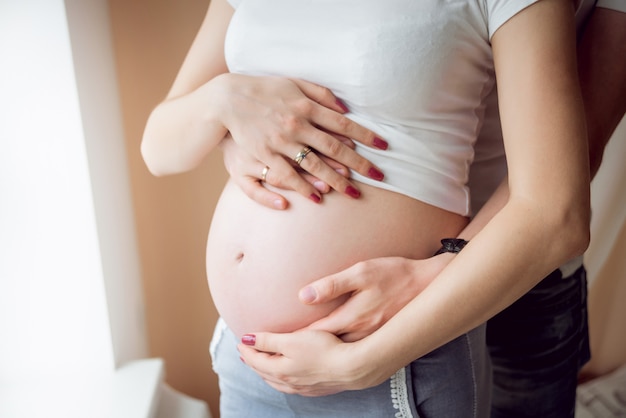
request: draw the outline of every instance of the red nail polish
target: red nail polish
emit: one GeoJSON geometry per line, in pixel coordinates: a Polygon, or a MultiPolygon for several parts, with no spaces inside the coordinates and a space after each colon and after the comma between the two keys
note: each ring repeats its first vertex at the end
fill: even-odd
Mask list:
{"type": "Polygon", "coordinates": [[[317,195],[315,194],[311,194],[310,197],[310,199],[316,203],[320,203],[321,202],[321,198],[317,195]]]}
{"type": "Polygon", "coordinates": [[[345,104],[339,99],[336,99],[336,103],[343,111],[344,112],[349,112],[349,110],[345,104]]]}
{"type": "Polygon", "coordinates": [[[377,169],[373,167],[372,167],[368,170],[368,174],[370,178],[380,181],[383,180],[384,176],[384,174],[380,171],[377,169]]]}
{"type": "Polygon", "coordinates": [[[361,194],[360,191],[353,187],[354,186],[348,185],[345,191],[345,193],[348,195],[353,198],[359,198],[361,194]]]}
{"type": "Polygon", "coordinates": [[[382,139],[377,137],[375,137],[373,141],[373,145],[377,148],[381,149],[382,150],[387,150],[388,148],[388,143],[382,139]]]}
{"type": "Polygon", "coordinates": [[[256,341],[256,336],[253,334],[246,334],[242,336],[241,341],[244,345],[253,346],[255,345],[256,341]]]}

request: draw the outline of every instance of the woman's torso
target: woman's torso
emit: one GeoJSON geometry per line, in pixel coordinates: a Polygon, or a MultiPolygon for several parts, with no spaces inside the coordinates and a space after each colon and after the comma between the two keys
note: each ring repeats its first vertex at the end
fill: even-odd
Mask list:
{"type": "Polygon", "coordinates": [[[403,195],[361,184],[362,196],[356,200],[335,192],[325,195],[323,203],[318,205],[294,193],[281,191],[292,203],[287,211],[278,211],[266,208],[249,199],[234,183],[228,182],[214,213],[207,246],[207,273],[212,297],[219,312],[231,329],[238,335],[246,332],[265,331],[286,332],[305,326],[327,314],[340,302],[314,307],[302,304],[297,297],[299,289],[314,280],[349,267],[359,261],[384,256],[400,256],[419,259],[431,256],[439,246],[439,240],[444,237],[455,236],[466,223],[466,218],[421,202],[403,195]]]}
{"type": "MultiPolygon", "coordinates": [[[[473,144],[480,127],[484,99],[495,83],[489,38],[488,9],[485,4],[495,1],[461,0],[324,0],[306,1],[280,0],[241,0],[228,29],[225,45],[225,54],[229,70],[239,74],[282,76],[302,79],[327,87],[347,105],[350,111],[346,116],[375,132],[391,144],[386,152],[357,145],[357,150],[385,172],[385,182],[381,187],[400,192],[436,206],[465,215],[469,214],[469,194],[466,187],[469,168],[473,155],[473,144]]],[[[359,181],[374,185],[371,180],[353,173],[359,181]]],[[[516,4],[520,0],[507,0],[516,4]]]]}

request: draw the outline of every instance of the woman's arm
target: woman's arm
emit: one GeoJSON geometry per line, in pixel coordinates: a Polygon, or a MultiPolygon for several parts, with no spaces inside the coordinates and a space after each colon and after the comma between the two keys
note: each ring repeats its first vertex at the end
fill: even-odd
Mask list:
{"type": "Polygon", "coordinates": [[[315,395],[346,389],[363,388],[383,381],[398,369],[487,320],[521,296],[560,264],[584,251],[589,240],[589,178],[584,117],[576,70],[573,10],[568,0],[543,0],[517,14],[497,31],[492,39],[500,96],[500,102],[509,171],[509,196],[504,206],[421,294],[414,299],[376,332],[358,342],[347,344],[319,331],[303,331],[293,335],[257,334],[255,348],[262,351],[279,352],[282,356],[268,355],[241,344],[240,349],[244,360],[276,388],[284,391],[315,395]],[[332,383],[324,370],[333,370],[332,383]],[[305,357],[309,363],[302,367],[305,357]]]}
{"type": "MultiPolygon", "coordinates": [[[[227,28],[233,13],[232,7],[224,0],[213,0],[199,31],[168,95],[151,113],[146,126],[142,143],[142,154],[149,169],[158,176],[193,169],[228,135],[251,154],[283,179],[286,186],[317,202],[321,201],[320,195],[313,185],[301,178],[292,160],[307,145],[364,175],[378,180],[382,179],[382,173],[335,135],[351,138],[366,145],[386,149],[386,141],[342,115],[346,107],[327,89],[305,81],[276,77],[256,77],[228,73],[224,55],[224,44],[227,28]]],[[[333,188],[353,197],[359,197],[355,186],[321,159],[316,153],[312,151],[299,166],[324,181],[333,188]]]]}
{"type": "Polygon", "coordinates": [[[162,175],[190,170],[200,163],[209,151],[213,149],[226,134],[228,130],[214,117],[218,113],[214,100],[210,100],[212,81],[215,77],[228,72],[224,57],[224,42],[227,27],[234,11],[225,0],[217,0],[211,2],[202,24],[165,100],[156,107],[150,115],[145,128],[141,148],[143,158],[151,172],[156,175],[162,175]]]}

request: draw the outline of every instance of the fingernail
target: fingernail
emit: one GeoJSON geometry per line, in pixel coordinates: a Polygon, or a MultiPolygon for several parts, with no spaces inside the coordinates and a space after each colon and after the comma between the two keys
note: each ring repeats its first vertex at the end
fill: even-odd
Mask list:
{"type": "Polygon", "coordinates": [[[321,202],[321,198],[317,195],[315,194],[311,194],[310,197],[310,199],[316,203],[320,203],[321,202]]]}
{"type": "Polygon", "coordinates": [[[283,201],[281,199],[277,199],[273,201],[273,206],[277,209],[285,209],[285,205],[283,201]]]}
{"type": "Polygon", "coordinates": [[[377,148],[384,150],[388,149],[388,143],[384,140],[380,138],[376,137],[375,137],[373,141],[373,145],[377,148]]]}
{"type": "Polygon", "coordinates": [[[305,303],[311,303],[315,301],[317,297],[317,293],[315,289],[311,286],[307,286],[301,290],[299,296],[300,300],[305,303]]]}
{"type": "Polygon", "coordinates": [[[383,180],[384,176],[384,174],[380,171],[374,167],[372,167],[368,170],[368,174],[370,178],[380,181],[381,180],[383,180]]]}
{"type": "Polygon", "coordinates": [[[317,180],[319,181],[315,181],[313,184],[316,189],[322,193],[326,193],[329,191],[329,187],[325,182],[321,181],[317,180]]]}
{"type": "Polygon", "coordinates": [[[345,177],[349,176],[348,175],[348,171],[346,169],[342,168],[336,168],[335,171],[345,177]]]}
{"type": "Polygon", "coordinates": [[[348,185],[345,191],[345,193],[351,197],[355,198],[359,198],[361,194],[360,191],[353,187],[354,186],[348,185]]]}
{"type": "Polygon", "coordinates": [[[253,334],[246,334],[242,336],[241,341],[244,345],[253,346],[255,345],[256,341],[256,336],[253,334]]]}
{"type": "Polygon", "coordinates": [[[336,103],[343,111],[344,112],[349,112],[349,110],[345,104],[339,99],[336,99],[336,103]]]}

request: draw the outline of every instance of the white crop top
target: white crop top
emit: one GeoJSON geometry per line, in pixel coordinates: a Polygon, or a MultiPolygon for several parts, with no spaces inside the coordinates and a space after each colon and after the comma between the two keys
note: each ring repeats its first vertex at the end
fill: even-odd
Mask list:
{"type": "Polygon", "coordinates": [[[358,152],[380,167],[386,175],[383,183],[352,173],[355,180],[400,193],[458,214],[470,215],[470,204],[467,183],[469,167],[473,158],[473,145],[481,126],[485,98],[495,83],[490,38],[503,23],[536,0],[228,0],[236,9],[228,30],[225,46],[226,60],[231,73],[284,76],[303,79],[329,88],[351,109],[347,116],[378,134],[390,143],[389,150],[383,151],[357,145],[358,152]]]}

